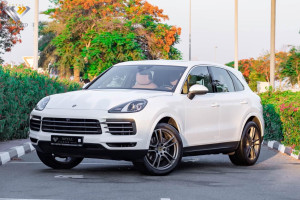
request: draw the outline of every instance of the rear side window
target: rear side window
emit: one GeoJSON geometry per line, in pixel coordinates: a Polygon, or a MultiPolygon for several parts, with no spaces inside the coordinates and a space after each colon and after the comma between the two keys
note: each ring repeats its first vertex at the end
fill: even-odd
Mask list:
{"type": "Polygon", "coordinates": [[[213,83],[214,86],[217,92],[233,92],[235,91],[233,83],[231,78],[227,72],[227,70],[220,68],[214,67],[210,67],[212,73],[213,83]]]}
{"type": "Polygon", "coordinates": [[[228,72],[230,75],[233,81],[235,89],[235,91],[243,91],[244,90],[244,86],[243,85],[240,81],[232,72],[228,71],[228,72]]]}

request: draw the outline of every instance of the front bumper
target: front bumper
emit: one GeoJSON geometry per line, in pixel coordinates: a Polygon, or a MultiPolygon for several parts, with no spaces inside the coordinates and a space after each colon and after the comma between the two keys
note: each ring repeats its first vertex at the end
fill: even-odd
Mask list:
{"type": "Polygon", "coordinates": [[[102,158],[124,160],[131,160],[140,158],[146,155],[149,145],[149,136],[151,136],[152,121],[147,117],[143,116],[139,113],[122,113],[118,114],[114,113],[109,113],[104,110],[80,110],[46,109],[42,111],[32,111],[31,115],[39,116],[43,119],[44,117],[61,118],[72,118],[97,119],[101,124],[102,134],[71,134],[43,132],[42,130],[38,131],[30,130],[30,136],[32,144],[37,150],[47,153],[52,153],[63,156],[98,158],[102,158]],[[136,135],[112,135],[105,124],[108,119],[110,120],[119,119],[130,119],[135,121],[136,129],[136,135]],[[83,147],[58,146],[51,146],[51,135],[72,136],[79,136],[83,137],[83,147]],[[129,144],[136,144],[132,146],[119,146],[113,144],[129,144]]]}
{"type": "Polygon", "coordinates": [[[103,159],[124,160],[135,160],[143,158],[147,153],[147,150],[109,150],[99,144],[85,144],[81,147],[59,146],[53,146],[49,143],[51,142],[43,141],[39,141],[38,144],[33,144],[37,151],[54,154],[63,157],[67,156],[72,157],[98,158],[103,159]]]}

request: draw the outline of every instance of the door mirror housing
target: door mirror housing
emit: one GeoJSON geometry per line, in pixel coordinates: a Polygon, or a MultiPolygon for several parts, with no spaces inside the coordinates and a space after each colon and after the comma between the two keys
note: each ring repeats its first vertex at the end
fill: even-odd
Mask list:
{"type": "Polygon", "coordinates": [[[188,98],[191,100],[196,96],[194,95],[203,95],[208,93],[209,92],[208,88],[202,85],[198,84],[195,84],[189,88],[188,98]]]}

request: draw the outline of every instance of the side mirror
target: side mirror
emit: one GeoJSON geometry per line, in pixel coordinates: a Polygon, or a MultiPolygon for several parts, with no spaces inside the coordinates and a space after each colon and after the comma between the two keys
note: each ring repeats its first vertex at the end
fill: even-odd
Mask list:
{"type": "Polygon", "coordinates": [[[190,100],[192,100],[195,96],[196,95],[202,95],[207,94],[209,90],[208,89],[208,88],[202,85],[196,84],[190,87],[188,95],[187,95],[190,100]]]}

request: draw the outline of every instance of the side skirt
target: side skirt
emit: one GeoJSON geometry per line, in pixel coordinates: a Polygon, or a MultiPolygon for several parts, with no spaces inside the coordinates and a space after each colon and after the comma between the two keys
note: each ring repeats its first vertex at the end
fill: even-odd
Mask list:
{"type": "Polygon", "coordinates": [[[183,156],[193,156],[198,155],[213,154],[217,154],[224,153],[224,154],[233,152],[238,148],[239,142],[239,141],[235,142],[230,142],[213,144],[196,146],[189,147],[185,147],[183,150],[183,156]]]}

